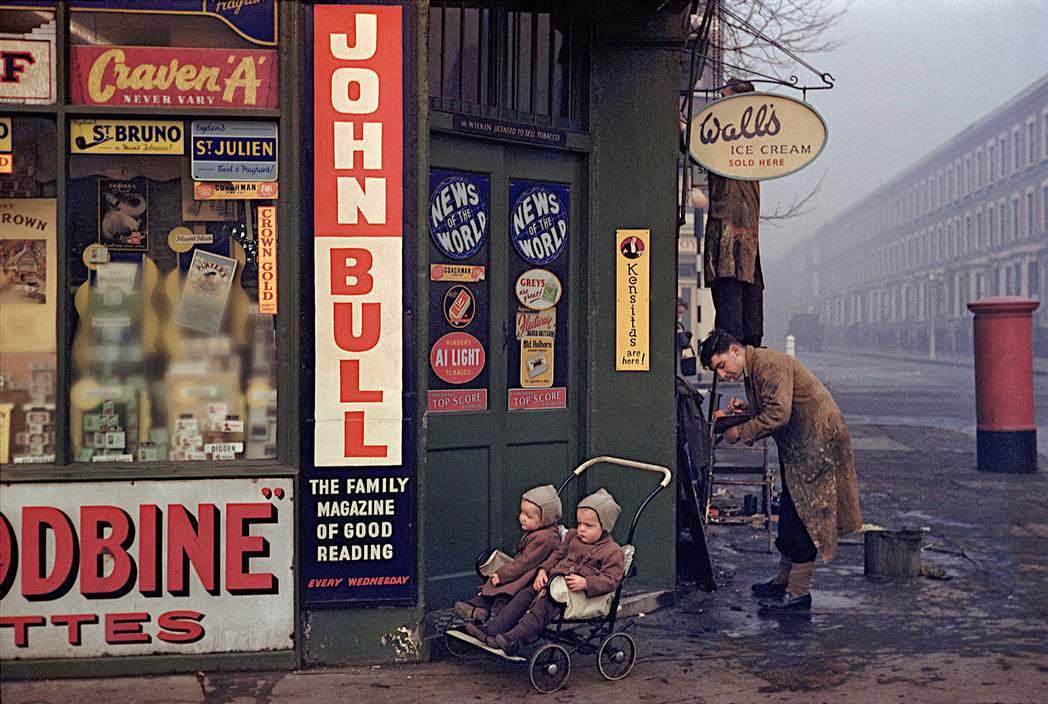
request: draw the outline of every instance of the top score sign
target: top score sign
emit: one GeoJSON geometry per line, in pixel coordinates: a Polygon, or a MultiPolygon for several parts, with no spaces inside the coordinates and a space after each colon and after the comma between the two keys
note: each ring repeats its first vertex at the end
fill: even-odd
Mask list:
{"type": "Polygon", "coordinates": [[[711,172],[727,177],[742,180],[766,180],[788,175],[811,163],[823,150],[827,137],[827,128],[821,116],[806,103],[783,95],[747,92],[730,96],[708,105],[692,119],[689,149],[693,157],[711,172]]]}

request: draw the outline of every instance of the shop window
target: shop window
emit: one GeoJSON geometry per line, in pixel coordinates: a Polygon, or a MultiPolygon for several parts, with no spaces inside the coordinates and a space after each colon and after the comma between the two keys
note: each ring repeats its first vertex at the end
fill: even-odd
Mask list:
{"type": "Polygon", "coordinates": [[[276,373],[275,292],[269,260],[276,255],[270,239],[275,235],[276,183],[270,180],[233,185],[208,181],[220,162],[192,161],[189,155],[226,150],[264,170],[265,161],[251,156],[271,154],[275,173],[276,123],[221,121],[151,121],[73,120],[70,127],[71,150],[67,188],[66,250],[69,285],[74,292],[70,326],[70,451],[73,462],[136,462],[276,458],[276,373]],[[146,142],[141,153],[91,154],[98,127],[127,132],[133,127],[146,142]],[[227,135],[202,144],[188,135],[227,135]]]}
{"type": "Polygon", "coordinates": [[[0,173],[0,464],[55,461],[55,440],[57,255],[56,190],[56,124],[49,118],[0,116],[0,163],[8,173],[0,173]]]}

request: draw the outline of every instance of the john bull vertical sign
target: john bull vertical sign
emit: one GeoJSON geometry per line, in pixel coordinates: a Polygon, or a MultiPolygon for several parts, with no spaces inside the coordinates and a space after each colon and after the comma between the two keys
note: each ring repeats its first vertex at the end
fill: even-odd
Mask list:
{"type": "Polygon", "coordinates": [[[650,230],[616,230],[616,371],[649,371],[650,357],[649,342],[650,230]]]}
{"type": "Polygon", "coordinates": [[[414,594],[413,475],[404,465],[403,298],[403,98],[402,7],[385,5],[318,5],[313,6],[313,144],[315,344],[314,466],[304,475],[302,589],[307,603],[335,603],[356,600],[410,601],[414,594]]]}
{"type": "Polygon", "coordinates": [[[740,93],[709,104],[692,119],[690,149],[693,157],[710,171],[728,177],[743,180],[766,180],[788,175],[811,163],[823,150],[827,137],[827,127],[821,116],[808,104],[790,97],[766,93],[740,93]]]}
{"type": "Polygon", "coordinates": [[[294,548],[293,480],[285,478],[115,482],[70,485],[48,484],[4,484],[0,491],[0,656],[4,660],[158,654],[187,654],[284,650],[293,648],[294,616],[293,552],[294,548]]]}

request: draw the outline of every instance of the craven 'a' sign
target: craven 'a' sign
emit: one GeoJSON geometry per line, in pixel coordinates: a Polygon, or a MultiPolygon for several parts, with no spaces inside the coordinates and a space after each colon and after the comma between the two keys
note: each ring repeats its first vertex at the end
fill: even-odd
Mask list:
{"type": "Polygon", "coordinates": [[[790,97],[775,94],[747,92],[730,96],[708,105],[693,118],[691,126],[690,152],[697,161],[711,172],[741,180],[765,180],[777,178],[793,173],[808,165],[820,154],[827,140],[827,129],[824,119],[808,104],[790,97]]]}

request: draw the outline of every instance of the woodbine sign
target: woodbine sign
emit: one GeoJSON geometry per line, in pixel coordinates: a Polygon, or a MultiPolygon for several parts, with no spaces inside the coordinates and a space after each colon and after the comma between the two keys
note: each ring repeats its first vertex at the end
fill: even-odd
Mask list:
{"type": "Polygon", "coordinates": [[[824,120],[812,107],[800,100],[777,94],[748,92],[730,96],[709,104],[692,119],[689,149],[694,159],[711,172],[741,180],[767,180],[789,175],[810,164],[823,151],[827,138],[827,128],[824,120]]]}

